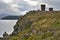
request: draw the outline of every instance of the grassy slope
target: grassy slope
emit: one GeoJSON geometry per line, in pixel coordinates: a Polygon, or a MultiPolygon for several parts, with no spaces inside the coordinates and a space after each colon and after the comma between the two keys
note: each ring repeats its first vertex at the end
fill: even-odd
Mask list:
{"type": "Polygon", "coordinates": [[[44,12],[32,11],[33,12],[29,12],[19,20],[18,21],[16,25],[20,25],[18,27],[20,30],[22,26],[22,31],[20,31],[17,35],[13,36],[12,37],[11,35],[9,40],[60,40],[60,12],[44,12]]]}

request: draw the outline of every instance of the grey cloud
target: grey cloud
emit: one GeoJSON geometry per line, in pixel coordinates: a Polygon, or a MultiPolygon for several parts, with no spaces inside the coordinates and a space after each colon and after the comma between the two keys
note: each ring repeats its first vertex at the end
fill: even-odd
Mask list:
{"type": "MultiPolygon", "coordinates": [[[[47,8],[45,9],[48,9],[51,5],[56,11],[56,9],[60,9],[60,0],[32,0],[30,1],[35,1],[39,3],[35,6],[33,6],[29,5],[27,1],[19,0],[14,1],[12,4],[17,4],[19,6],[13,9],[11,8],[11,4],[5,3],[1,1],[0,2],[0,15],[2,13],[13,14],[17,14],[17,13],[21,15],[22,13],[22,12],[30,10],[35,10],[40,9],[40,7],[41,3],[45,3],[48,4],[47,8]],[[16,10],[17,10],[17,11],[16,12],[16,10]]],[[[33,4],[33,3],[32,2],[32,4],[33,4]]]]}
{"type": "MultiPolygon", "coordinates": [[[[48,4],[47,8],[46,9],[50,8],[48,7],[53,7],[56,11],[56,9],[60,9],[60,4],[59,6],[60,2],[59,0],[54,1],[56,0],[32,0],[30,1],[35,1],[39,2],[39,4],[33,7],[30,7],[28,3],[26,2],[22,2],[22,0],[20,6],[22,6],[22,7],[18,9],[22,11],[34,9],[40,9],[40,7],[41,3],[45,3],[48,4]]],[[[33,3],[32,2],[32,4],[33,4],[33,3]]]]}
{"type": "MultiPolygon", "coordinates": [[[[42,0],[42,2],[47,4],[51,6],[56,10],[60,9],[60,0],[42,0]]],[[[48,5],[48,7],[49,7],[49,6],[48,5]]]]}
{"type": "MultiPolygon", "coordinates": [[[[39,5],[35,6],[29,5],[28,2],[24,1],[22,1],[18,3],[19,6],[23,6],[18,8],[20,11],[25,11],[37,9],[39,8],[39,5]]],[[[33,4],[33,3],[32,2],[32,4],[33,4]]]]}
{"type": "Polygon", "coordinates": [[[13,8],[12,9],[11,4],[5,3],[2,1],[0,1],[0,14],[5,14],[16,15],[20,15],[18,14],[22,15],[21,14],[20,12],[22,12],[17,9],[19,8],[13,8]]]}
{"type": "Polygon", "coordinates": [[[25,11],[29,10],[30,7],[29,6],[27,2],[21,1],[21,3],[20,1],[18,5],[23,7],[21,7],[17,8],[21,11],[25,11]]]}

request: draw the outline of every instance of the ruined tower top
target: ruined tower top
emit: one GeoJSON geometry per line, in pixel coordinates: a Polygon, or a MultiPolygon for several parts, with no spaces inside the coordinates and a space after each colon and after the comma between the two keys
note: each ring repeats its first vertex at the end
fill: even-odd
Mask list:
{"type": "Polygon", "coordinates": [[[42,4],[41,7],[41,11],[45,11],[45,9],[46,5],[44,4],[42,4]]]}
{"type": "Polygon", "coordinates": [[[53,11],[53,8],[49,8],[49,11],[53,11]]]}

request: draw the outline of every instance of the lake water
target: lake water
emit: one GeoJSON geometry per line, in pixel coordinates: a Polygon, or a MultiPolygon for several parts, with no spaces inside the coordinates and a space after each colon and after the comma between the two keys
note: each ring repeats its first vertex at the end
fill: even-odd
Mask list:
{"type": "Polygon", "coordinates": [[[9,34],[11,34],[12,33],[14,29],[13,28],[17,21],[18,20],[0,20],[0,37],[2,37],[2,35],[5,31],[6,32],[9,34]]]}

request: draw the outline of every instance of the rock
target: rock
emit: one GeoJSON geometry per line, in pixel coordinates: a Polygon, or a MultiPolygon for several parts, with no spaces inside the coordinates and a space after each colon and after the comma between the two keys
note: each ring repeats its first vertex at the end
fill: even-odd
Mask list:
{"type": "Polygon", "coordinates": [[[5,32],[4,31],[3,36],[4,38],[8,36],[9,35],[5,32]]]}

